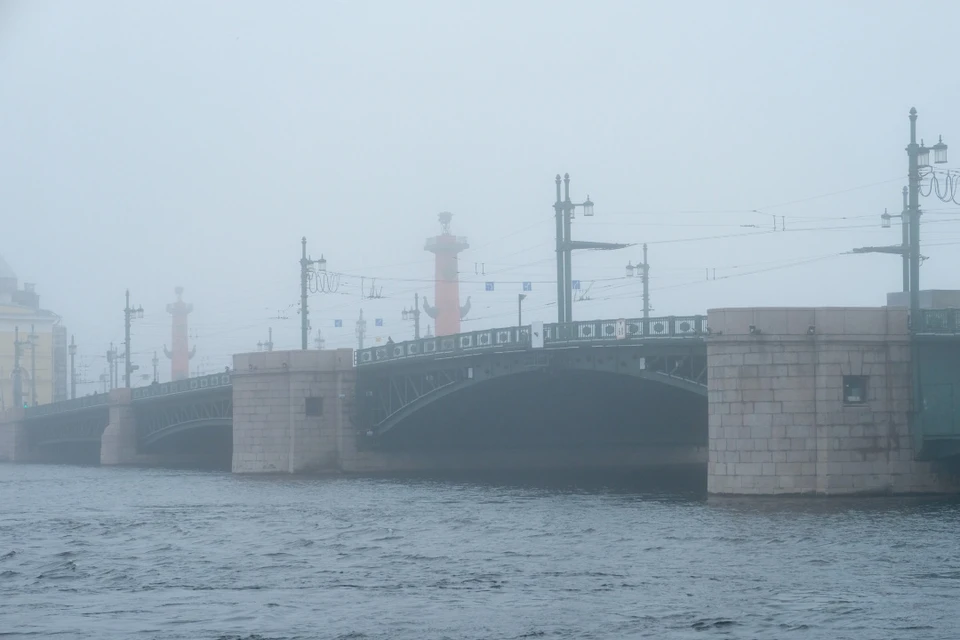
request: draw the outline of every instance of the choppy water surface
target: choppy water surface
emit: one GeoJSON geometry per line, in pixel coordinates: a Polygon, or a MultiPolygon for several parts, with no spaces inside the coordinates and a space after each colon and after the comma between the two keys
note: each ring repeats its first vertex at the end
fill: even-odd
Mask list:
{"type": "Polygon", "coordinates": [[[0,465],[0,637],[216,639],[347,638],[839,638],[956,638],[960,624],[960,504],[952,501],[907,499],[706,501],[702,496],[631,490],[621,485],[589,488],[451,480],[254,478],[198,472],[0,465]]]}

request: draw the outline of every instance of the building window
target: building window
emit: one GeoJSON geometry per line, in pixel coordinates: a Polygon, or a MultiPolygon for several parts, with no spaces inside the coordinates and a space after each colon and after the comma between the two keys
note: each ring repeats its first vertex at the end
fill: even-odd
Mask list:
{"type": "Polygon", "coordinates": [[[844,404],[853,405],[862,404],[866,403],[867,397],[867,376],[843,376],[843,398],[844,404]]]}
{"type": "Polygon", "coordinates": [[[323,416],[323,398],[321,397],[312,396],[306,398],[305,405],[305,412],[307,416],[323,416]]]}

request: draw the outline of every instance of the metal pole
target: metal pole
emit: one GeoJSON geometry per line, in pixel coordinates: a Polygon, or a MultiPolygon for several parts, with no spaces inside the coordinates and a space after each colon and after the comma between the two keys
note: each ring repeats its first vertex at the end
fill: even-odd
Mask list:
{"type": "Polygon", "coordinates": [[[919,277],[920,257],[919,228],[920,223],[919,190],[920,182],[918,160],[919,146],[916,141],[916,128],[917,112],[915,108],[910,109],[910,143],[907,148],[909,176],[909,209],[910,273],[910,324],[913,332],[920,330],[919,304],[920,281],[919,277]]]}
{"type": "MultiPolygon", "coordinates": [[[[643,296],[643,318],[646,322],[649,318],[649,268],[647,254],[647,244],[643,243],[643,272],[642,276],[643,296]]],[[[644,328],[646,331],[646,326],[644,328]]]]}
{"type": "Polygon", "coordinates": [[[572,290],[572,249],[569,245],[572,239],[571,228],[571,217],[573,209],[569,194],[569,175],[567,172],[564,176],[564,189],[565,193],[564,204],[564,242],[565,246],[564,257],[564,271],[566,280],[565,287],[565,322],[572,322],[573,291],[572,290]]]}
{"type": "Polygon", "coordinates": [[[309,263],[307,257],[305,235],[302,239],[302,256],[300,261],[301,267],[301,329],[301,346],[302,350],[307,350],[308,319],[307,294],[307,276],[309,263]]]}
{"type": "Polygon", "coordinates": [[[564,257],[564,245],[563,204],[561,198],[561,177],[558,173],[555,178],[556,186],[556,191],[555,214],[556,220],[557,284],[557,300],[558,322],[563,324],[565,313],[565,296],[564,257]]]}
{"type": "Polygon", "coordinates": [[[22,381],[20,365],[21,353],[21,344],[19,340],[19,327],[15,325],[15,360],[14,367],[13,390],[14,400],[18,408],[23,407],[22,394],[22,381]]]}
{"type": "Polygon", "coordinates": [[[125,362],[125,388],[130,388],[131,360],[131,320],[130,297],[129,288],[126,291],[125,322],[125,343],[124,341],[125,352],[124,356],[125,362]]]}
{"type": "Polygon", "coordinates": [[[522,328],[522,303],[525,298],[525,294],[520,293],[518,296],[518,328],[522,328]]]}
{"type": "Polygon", "coordinates": [[[36,385],[36,342],[35,325],[31,324],[31,330],[29,338],[31,350],[31,406],[37,406],[36,385]]]}
{"type": "Polygon", "coordinates": [[[907,148],[908,158],[909,213],[910,269],[909,277],[910,281],[910,311],[909,322],[910,332],[915,335],[911,341],[912,405],[913,427],[915,442],[919,441],[922,430],[922,405],[920,376],[919,349],[915,334],[921,330],[919,308],[919,261],[920,257],[919,234],[919,177],[918,154],[919,148],[916,141],[916,129],[917,111],[912,107],[909,114],[910,124],[910,143],[907,148]]]}
{"type": "Polygon", "coordinates": [[[74,337],[75,336],[71,335],[71,341],[69,350],[70,360],[71,391],[70,395],[71,399],[76,399],[76,382],[75,361],[76,347],[74,337]]]}
{"type": "Polygon", "coordinates": [[[153,371],[153,382],[158,383],[159,379],[158,370],[159,359],[158,358],[156,350],[152,359],[153,371]]]}
{"type": "Polygon", "coordinates": [[[415,293],[414,319],[415,327],[415,339],[418,340],[420,339],[420,319],[419,298],[419,294],[415,293]]]}
{"type": "Polygon", "coordinates": [[[358,340],[358,350],[362,350],[363,348],[365,333],[365,322],[363,319],[363,312],[361,308],[360,312],[356,327],[356,332],[358,340]]]}
{"type": "Polygon", "coordinates": [[[904,186],[902,191],[903,201],[903,207],[901,215],[902,229],[902,259],[903,279],[902,288],[903,292],[909,292],[910,288],[910,245],[909,222],[910,217],[909,208],[909,201],[908,188],[904,186]]]}

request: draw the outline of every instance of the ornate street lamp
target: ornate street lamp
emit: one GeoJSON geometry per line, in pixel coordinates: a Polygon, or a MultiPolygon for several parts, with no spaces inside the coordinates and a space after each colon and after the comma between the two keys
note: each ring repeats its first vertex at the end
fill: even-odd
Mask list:
{"type": "Polygon", "coordinates": [[[301,296],[300,312],[301,316],[301,349],[306,351],[309,328],[308,293],[315,292],[333,293],[339,288],[339,274],[327,274],[327,262],[323,256],[319,260],[314,260],[308,257],[305,237],[301,239],[302,249],[300,262],[301,296]]]}
{"type": "Polygon", "coordinates": [[[571,222],[578,207],[582,209],[584,217],[594,217],[594,204],[589,197],[582,203],[571,202],[569,187],[569,173],[562,177],[558,174],[555,179],[556,187],[556,200],[554,204],[556,223],[557,280],[557,299],[558,323],[572,322],[572,304],[573,300],[572,289],[572,251],[578,249],[608,250],[624,248],[628,244],[596,242],[573,241],[571,237],[571,222]],[[561,193],[561,182],[564,186],[561,193]]]}
{"type": "Polygon", "coordinates": [[[942,140],[942,135],[941,135],[937,144],[935,144],[932,148],[934,152],[934,164],[943,164],[947,162],[947,145],[942,140]]]}
{"type": "Polygon", "coordinates": [[[643,291],[643,316],[644,320],[649,318],[650,305],[649,302],[649,266],[647,256],[647,245],[645,242],[642,247],[643,249],[643,261],[634,266],[629,260],[626,269],[626,277],[631,278],[637,276],[642,277],[643,291]]]}
{"type": "Polygon", "coordinates": [[[583,212],[585,217],[592,217],[594,214],[594,203],[590,199],[588,195],[586,200],[582,204],[583,212]]]}

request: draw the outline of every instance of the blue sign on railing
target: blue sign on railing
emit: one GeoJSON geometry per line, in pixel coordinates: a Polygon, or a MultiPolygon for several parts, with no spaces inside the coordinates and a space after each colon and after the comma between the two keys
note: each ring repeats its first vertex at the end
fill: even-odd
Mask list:
{"type": "MultiPolygon", "coordinates": [[[[701,316],[586,321],[558,324],[543,324],[543,348],[558,348],[602,342],[624,340],[702,338],[707,332],[707,317],[701,316]]],[[[453,356],[459,354],[489,351],[511,351],[531,349],[530,325],[484,330],[439,337],[433,337],[358,350],[355,354],[355,365],[362,366],[412,358],[453,356]]]]}

